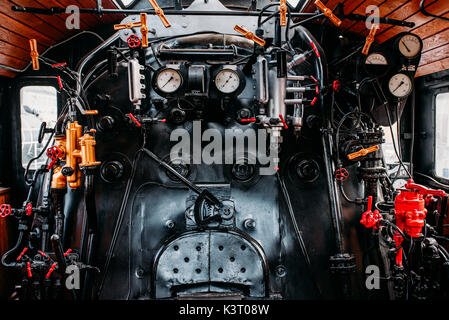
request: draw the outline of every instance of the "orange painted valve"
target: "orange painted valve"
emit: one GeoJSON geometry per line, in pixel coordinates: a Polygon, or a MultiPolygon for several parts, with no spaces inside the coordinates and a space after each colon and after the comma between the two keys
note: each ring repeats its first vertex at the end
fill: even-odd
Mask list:
{"type": "Polygon", "coordinates": [[[338,27],[340,26],[342,22],[338,17],[333,14],[332,10],[326,7],[320,0],[316,0],[315,3],[315,4],[323,13],[332,23],[338,27]]]}
{"type": "Polygon", "coordinates": [[[286,26],[287,22],[287,12],[288,10],[286,0],[280,0],[280,5],[279,9],[280,13],[280,25],[282,26],[286,26]]]}
{"type": "Polygon", "coordinates": [[[353,153],[347,155],[348,160],[353,160],[357,158],[365,156],[368,154],[376,151],[379,150],[379,146],[377,145],[375,145],[368,148],[365,148],[353,153]]]}
{"type": "Polygon", "coordinates": [[[253,33],[249,31],[238,25],[235,25],[234,30],[240,33],[246,37],[246,38],[251,40],[263,47],[267,43],[263,39],[257,36],[253,33]]]}
{"type": "Polygon", "coordinates": [[[377,24],[373,24],[367,37],[366,38],[365,44],[362,50],[362,54],[367,55],[369,51],[371,45],[374,41],[374,38],[377,31],[378,28],[379,30],[379,26],[377,24]]]}
{"type": "Polygon", "coordinates": [[[31,39],[29,40],[30,46],[30,55],[32,60],[32,64],[33,70],[39,70],[39,63],[38,59],[39,55],[37,49],[37,43],[36,39],[31,39]]]}
{"type": "Polygon", "coordinates": [[[167,18],[166,18],[164,13],[155,0],[148,0],[155,11],[156,15],[158,15],[162,22],[166,28],[170,27],[171,25],[167,18]]]}

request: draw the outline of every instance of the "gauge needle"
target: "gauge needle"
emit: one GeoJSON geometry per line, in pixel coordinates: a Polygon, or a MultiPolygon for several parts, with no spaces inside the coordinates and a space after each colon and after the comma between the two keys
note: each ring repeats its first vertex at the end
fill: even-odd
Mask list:
{"type": "Polygon", "coordinates": [[[229,81],[230,80],[232,79],[232,75],[230,76],[229,77],[225,82],[222,87],[223,89],[225,86],[229,81]]]}
{"type": "Polygon", "coordinates": [[[160,88],[164,88],[174,77],[172,75],[171,78],[160,88]]]}
{"type": "Polygon", "coordinates": [[[401,41],[404,46],[407,50],[408,52],[412,52],[411,51],[405,43],[404,41],[401,41]]]}
{"type": "Polygon", "coordinates": [[[400,81],[402,82],[391,92],[394,92],[400,88],[404,83],[404,81],[400,81]]]}

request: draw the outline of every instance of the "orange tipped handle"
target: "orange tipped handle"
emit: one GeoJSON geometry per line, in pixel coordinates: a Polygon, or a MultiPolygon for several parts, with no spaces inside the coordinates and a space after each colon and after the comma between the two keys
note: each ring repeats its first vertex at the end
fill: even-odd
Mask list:
{"type": "Polygon", "coordinates": [[[374,38],[378,28],[379,28],[378,25],[374,24],[373,24],[367,37],[366,36],[366,41],[364,46],[362,50],[362,54],[367,55],[369,51],[371,45],[374,41],[374,38]]]}
{"type": "Polygon", "coordinates": [[[351,160],[364,156],[368,154],[376,151],[379,150],[379,146],[378,145],[374,145],[374,146],[368,148],[362,149],[358,151],[347,155],[347,157],[350,161],[351,160]]]}
{"type": "Polygon", "coordinates": [[[286,26],[287,22],[287,5],[286,0],[281,0],[280,3],[279,12],[280,10],[280,25],[282,26],[286,26]]]}
{"type": "Polygon", "coordinates": [[[141,20],[141,26],[140,30],[142,35],[142,47],[148,47],[148,32],[147,21],[147,17],[146,13],[142,13],[140,14],[141,20]]]}
{"type": "Polygon", "coordinates": [[[265,46],[266,41],[259,37],[258,37],[253,33],[245,29],[238,25],[235,25],[234,30],[240,33],[246,37],[246,38],[251,40],[263,47],[264,46],[265,46]]]}
{"type": "Polygon", "coordinates": [[[121,24],[115,24],[114,26],[114,30],[131,29],[131,28],[141,26],[141,22],[127,22],[129,23],[121,24]]]}
{"type": "Polygon", "coordinates": [[[320,0],[316,0],[315,3],[315,4],[323,13],[332,23],[338,27],[340,26],[342,22],[338,17],[333,14],[331,9],[327,8],[320,0]]]}
{"type": "Polygon", "coordinates": [[[39,63],[38,59],[39,55],[37,49],[37,43],[36,39],[31,39],[29,40],[30,46],[30,56],[32,60],[32,64],[33,70],[39,70],[39,63]]]}
{"type": "Polygon", "coordinates": [[[155,0],[148,0],[155,11],[155,12],[159,17],[166,28],[170,27],[171,25],[165,16],[165,15],[162,9],[160,8],[155,0]]]}

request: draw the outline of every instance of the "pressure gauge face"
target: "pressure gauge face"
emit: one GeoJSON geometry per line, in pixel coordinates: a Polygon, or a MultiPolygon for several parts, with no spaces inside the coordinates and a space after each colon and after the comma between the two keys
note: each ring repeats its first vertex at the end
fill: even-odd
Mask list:
{"type": "Polygon", "coordinates": [[[398,44],[400,53],[404,56],[408,58],[412,58],[418,55],[421,50],[422,44],[421,40],[415,35],[411,34],[407,34],[400,38],[398,44]]]}
{"type": "Polygon", "coordinates": [[[240,84],[240,78],[237,72],[233,70],[229,69],[224,69],[217,73],[215,77],[215,84],[218,90],[223,93],[228,94],[235,92],[239,88],[240,84]]]}
{"type": "Polygon", "coordinates": [[[379,53],[371,53],[366,57],[365,62],[365,69],[368,74],[378,76],[384,75],[388,70],[389,66],[388,62],[386,58],[383,54],[379,53]]]}
{"type": "Polygon", "coordinates": [[[389,65],[385,56],[379,53],[372,53],[368,55],[365,61],[365,64],[368,65],[389,65]]]}
{"type": "Polygon", "coordinates": [[[398,98],[403,98],[407,96],[411,93],[412,89],[412,81],[410,77],[405,74],[401,73],[400,73],[393,75],[390,79],[388,85],[389,90],[392,95],[398,98]]]}
{"type": "Polygon", "coordinates": [[[156,80],[156,85],[159,90],[165,93],[172,93],[176,91],[181,87],[182,83],[182,78],[179,72],[173,69],[168,68],[163,70],[158,73],[156,80]]]}

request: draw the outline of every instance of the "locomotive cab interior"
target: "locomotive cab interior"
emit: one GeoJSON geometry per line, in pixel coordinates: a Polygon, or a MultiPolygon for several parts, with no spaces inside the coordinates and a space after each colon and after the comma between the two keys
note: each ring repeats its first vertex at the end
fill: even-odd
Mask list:
{"type": "Polygon", "coordinates": [[[0,297],[5,300],[173,300],[198,299],[279,300],[426,300],[449,299],[449,1],[445,0],[244,0],[58,0],[44,1],[0,0],[0,297]]]}

